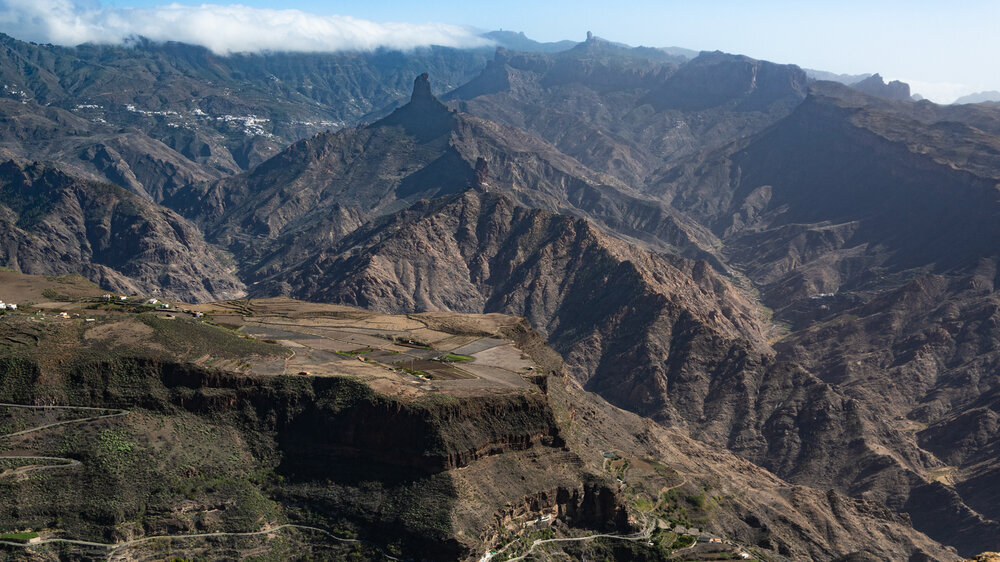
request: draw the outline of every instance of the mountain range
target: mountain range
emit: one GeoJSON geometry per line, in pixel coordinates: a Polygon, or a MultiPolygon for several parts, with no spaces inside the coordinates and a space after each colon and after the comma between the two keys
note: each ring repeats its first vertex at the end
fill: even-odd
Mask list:
{"type": "MultiPolygon", "coordinates": [[[[794,500],[787,513],[762,517],[758,507],[730,512],[719,528],[746,541],[763,526],[772,530],[751,540],[777,559],[953,559],[1000,548],[1000,425],[1000,273],[1000,107],[985,102],[946,106],[910,99],[909,86],[874,75],[840,82],[815,80],[816,72],[720,52],[632,48],[589,36],[585,42],[546,44],[498,31],[496,52],[438,48],[399,52],[217,56],[195,46],[142,42],[134,47],[51,47],[3,38],[0,149],[0,264],[28,274],[81,274],[109,291],[197,302],[288,297],[394,314],[437,312],[522,316],[560,357],[561,399],[591,413],[580,443],[626,441],[636,450],[655,442],[685,443],[673,462],[710,464],[717,477],[748,486],[757,478],[794,500]],[[875,512],[893,528],[856,526],[849,546],[840,527],[875,512]],[[838,522],[818,532],[813,509],[838,522]]],[[[453,536],[435,542],[451,557],[453,536]]]]}

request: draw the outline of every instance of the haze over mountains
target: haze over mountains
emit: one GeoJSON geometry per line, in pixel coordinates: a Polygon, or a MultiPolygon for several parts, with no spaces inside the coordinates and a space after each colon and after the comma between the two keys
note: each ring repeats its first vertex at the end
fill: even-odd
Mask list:
{"type": "MultiPolygon", "coordinates": [[[[909,86],[874,75],[843,83],[815,79],[799,67],[724,53],[632,48],[593,37],[576,44],[541,44],[513,34],[496,34],[507,46],[493,50],[436,47],[372,53],[217,55],[206,49],[176,43],[62,48],[2,38],[0,129],[0,264],[28,274],[82,274],[108,290],[193,301],[280,297],[357,306],[382,313],[501,313],[525,318],[561,357],[557,371],[567,378],[550,395],[592,413],[543,432],[572,440],[674,451],[676,464],[691,463],[739,486],[765,480],[777,496],[725,512],[717,529],[756,544],[774,558],[866,556],[894,559],[954,559],[1000,548],[1000,464],[997,460],[1000,380],[1000,107],[985,102],[946,106],[910,99],[909,86]],[[817,511],[831,523],[826,531],[812,528],[817,511]],[[880,525],[857,523],[875,513],[880,525]]],[[[444,532],[426,540],[447,557],[462,552],[461,539],[444,532]]]]}

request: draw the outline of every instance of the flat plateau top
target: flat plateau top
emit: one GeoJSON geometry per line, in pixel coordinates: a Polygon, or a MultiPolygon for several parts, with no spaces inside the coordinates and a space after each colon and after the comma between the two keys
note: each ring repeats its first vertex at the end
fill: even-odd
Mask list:
{"type": "Polygon", "coordinates": [[[431,392],[465,395],[481,394],[485,391],[529,390],[535,387],[524,376],[536,374],[538,367],[510,341],[496,336],[503,327],[515,325],[517,318],[499,314],[481,315],[437,312],[401,315],[391,315],[344,306],[303,302],[285,298],[273,298],[222,302],[191,306],[191,310],[201,312],[218,324],[263,341],[276,342],[292,350],[292,354],[280,366],[271,361],[255,364],[250,371],[257,374],[306,374],[302,376],[352,375],[360,377],[381,393],[404,396],[416,396],[431,392]]]}
{"type": "Polygon", "coordinates": [[[246,299],[195,305],[163,301],[147,296],[109,295],[78,276],[40,277],[0,271],[0,291],[8,302],[20,301],[20,309],[4,315],[1,328],[12,350],[44,336],[49,341],[53,360],[85,350],[116,350],[126,353],[153,354],[232,373],[263,376],[287,375],[312,377],[355,376],[378,392],[403,398],[439,393],[461,396],[532,391],[538,388],[528,380],[539,374],[539,368],[502,333],[518,324],[518,318],[500,314],[466,314],[445,312],[393,315],[340,305],[303,302],[288,298],[246,299]]]}

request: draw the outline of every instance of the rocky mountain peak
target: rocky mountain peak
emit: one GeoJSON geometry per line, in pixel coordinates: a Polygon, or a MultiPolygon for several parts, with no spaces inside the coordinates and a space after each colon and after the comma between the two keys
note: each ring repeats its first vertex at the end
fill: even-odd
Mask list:
{"type": "Polygon", "coordinates": [[[425,113],[449,113],[448,109],[432,92],[429,78],[429,74],[425,72],[415,78],[410,100],[406,107],[425,113]]]}
{"type": "Polygon", "coordinates": [[[414,85],[411,97],[410,103],[425,103],[436,99],[432,93],[429,80],[429,74],[425,72],[419,75],[414,81],[414,85]]]}
{"type": "Polygon", "coordinates": [[[452,111],[432,93],[428,73],[425,72],[415,78],[413,89],[409,103],[397,109],[391,114],[373,125],[398,125],[403,127],[408,133],[425,140],[439,136],[449,131],[453,123],[452,111]]]}
{"type": "Polygon", "coordinates": [[[897,100],[910,100],[910,86],[906,83],[896,80],[886,83],[881,75],[877,73],[865,79],[850,85],[850,87],[869,95],[886,99],[897,100]]]}

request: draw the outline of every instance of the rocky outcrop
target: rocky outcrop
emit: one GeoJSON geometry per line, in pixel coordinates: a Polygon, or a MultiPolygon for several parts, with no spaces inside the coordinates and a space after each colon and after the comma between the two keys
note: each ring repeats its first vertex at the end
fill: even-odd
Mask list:
{"type": "Polygon", "coordinates": [[[910,86],[906,83],[896,80],[886,83],[882,77],[877,73],[856,83],[850,84],[850,87],[861,92],[871,96],[893,100],[910,101],[911,97],[910,92],[910,86]]]}
{"type": "Polygon", "coordinates": [[[494,545],[499,544],[505,532],[519,532],[525,529],[528,524],[547,516],[549,521],[554,518],[568,525],[595,529],[606,533],[627,532],[631,530],[627,513],[618,494],[605,484],[591,483],[574,489],[560,488],[541,490],[508,505],[494,514],[495,522],[481,533],[480,538],[484,543],[494,545]]]}

